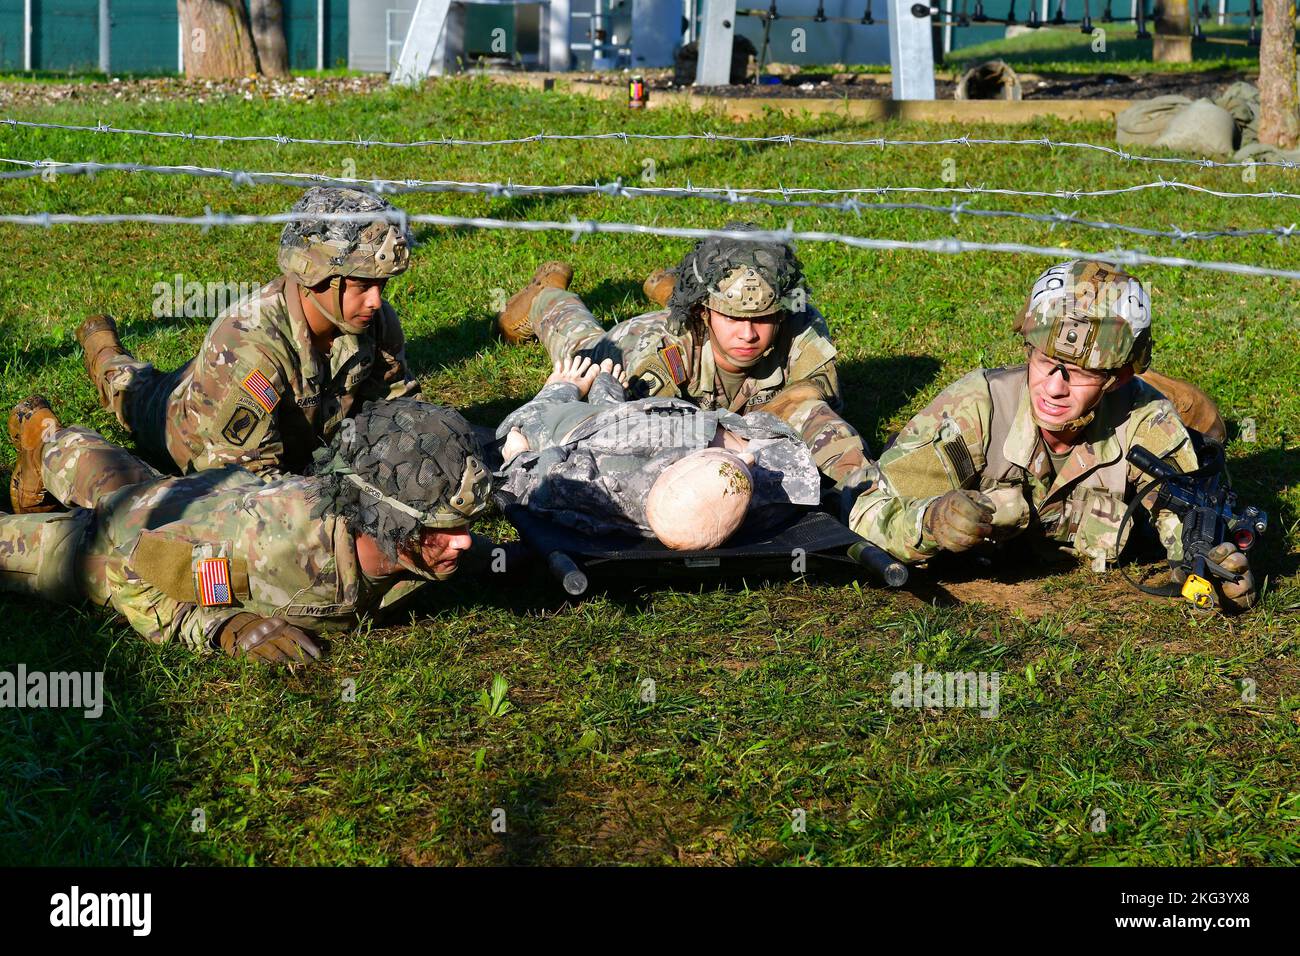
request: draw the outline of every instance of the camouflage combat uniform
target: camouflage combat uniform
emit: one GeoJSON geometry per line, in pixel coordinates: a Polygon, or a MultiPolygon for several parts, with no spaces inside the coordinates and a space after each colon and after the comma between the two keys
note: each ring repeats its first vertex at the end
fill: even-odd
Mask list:
{"type": "Polygon", "coordinates": [[[374,316],[371,329],[361,334],[338,334],[327,357],[313,346],[294,279],[282,276],[225,311],[210,327],[197,357],[176,372],[162,373],[126,354],[110,359],[102,379],[110,406],[122,424],[130,429],[144,454],[162,465],[170,461],[183,473],[238,464],[267,480],[304,471],[314,450],[329,441],[340,423],[368,400],[420,395],[406,364],[402,329],[394,310],[386,301],[374,316]]]}
{"type": "Polygon", "coordinates": [[[508,416],[496,430],[501,440],[517,427],[529,441],[529,449],[506,462],[498,473],[503,488],[529,509],[567,526],[593,534],[619,532],[651,536],[644,509],[651,486],[666,468],[694,451],[708,447],[720,426],[750,441],[754,490],[745,526],[762,526],[789,513],[792,506],[819,504],[820,479],[809,452],[787,423],[761,412],[742,417],[725,409],[704,410],[678,398],[650,398],[622,401],[623,389],[608,375],[599,376],[589,401],[582,401],[577,386],[563,382],[546,385],[534,399],[508,416]]]}
{"type": "Polygon", "coordinates": [[[358,190],[336,187],[312,187],[292,207],[301,217],[285,223],[277,259],[283,275],[231,307],[214,321],[196,358],[178,371],[162,374],[121,350],[111,317],[95,317],[79,331],[89,371],[103,402],[133,434],[145,455],[169,470],[173,465],[183,473],[238,464],[267,480],[304,471],[314,450],[330,442],[341,421],[355,414],[367,400],[419,395],[406,365],[403,333],[393,308],[384,300],[369,322],[350,321],[343,311],[346,280],[388,280],[408,269],[410,237],[399,210],[380,197],[358,190]],[[317,351],[303,307],[306,297],[334,329],[328,355],[317,351]]]}
{"type": "Polygon", "coordinates": [[[530,305],[530,322],[554,363],[574,354],[590,356],[596,363],[608,357],[622,364],[630,377],[632,393],[638,397],[677,397],[706,410],[725,410],[743,415],[759,410],[769,411],[790,424],[808,446],[820,471],[837,484],[866,463],[866,448],[857,432],[840,417],[842,402],[835,363],[836,353],[823,316],[810,305],[800,312],[786,312],[772,347],[746,374],[745,380],[729,403],[708,339],[673,321],[671,310],[646,313],[604,329],[577,295],[563,289],[543,288],[530,305]]]}
{"type": "Polygon", "coordinates": [[[388,591],[407,582],[403,574],[372,581],[359,569],[354,536],[345,520],[335,515],[311,516],[322,478],[289,478],[269,485],[240,467],[220,468],[185,477],[164,478],[145,462],[86,428],[61,428],[45,446],[42,471],[48,490],[74,510],[66,513],[0,516],[0,587],[63,602],[89,600],[99,606],[111,605],[138,632],[153,642],[178,641],[198,652],[211,651],[213,635],[225,621],[243,612],[282,619],[312,632],[339,632],[351,627],[360,615],[377,609],[388,591]],[[232,606],[204,606],[195,581],[194,564],[204,558],[228,558],[232,606]]]}
{"type": "MultiPolygon", "coordinates": [[[[921,561],[940,550],[925,534],[922,520],[928,507],[943,494],[956,489],[976,489],[991,495],[997,506],[994,522],[995,538],[1000,540],[1031,529],[1089,558],[1097,570],[1116,558],[1124,543],[1117,538],[1121,519],[1138,486],[1149,480],[1124,458],[1132,446],[1139,444],[1184,472],[1195,468],[1198,460],[1189,435],[1171,404],[1138,378],[1106,395],[1058,474],[1032,416],[1026,365],[990,370],[976,370],[951,385],[907,424],[877,462],[874,487],[857,499],[849,519],[851,529],[903,561],[921,561]]],[[[1180,521],[1171,512],[1159,511],[1152,521],[1171,559],[1181,558],[1180,521]]]]}

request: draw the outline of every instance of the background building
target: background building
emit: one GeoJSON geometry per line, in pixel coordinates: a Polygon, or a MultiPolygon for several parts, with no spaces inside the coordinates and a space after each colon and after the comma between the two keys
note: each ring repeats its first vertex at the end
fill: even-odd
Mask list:
{"type": "MultiPolygon", "coordinates": [[[[175,73],[179,67],[179,30],[176,0],[0,0],[0,71],[175,73]],[[107,20],[108,44],[101,43],[101,22],[107,20]]],[[[283,0],[290,67],[295,70],[348,68],[364,72],[390,72],[395,64],[417,0],[283,0]]],[[[792,63],[886,63],[889,57],[886,25],[860,25],[868,0],[823,0],[824,15],[855,22],[774,21],[770,32],[768,61],[792,63]],[[791,30],[806,31],[797,45],[791,30]]],[[[468,4],[465,13],[465,53],[470,60],[482,57],[528,64],[537,63],[540,17],[544,15],[545,3],[499,0],[468,4]]],[[[571,67],[578,69],[632,67],[629,44],[633,0],[570,0],[571,67]]],[[[1057,0],[989,0],[982,6],[989,17],[1005,17],[1010,6],[1023,24],[1032,1],[1045,13],[1055,14],[1057,0]]],[[[949,40],[952,50],[998,38],[1005,29],[998,24],[952,29],[949,40]]],[[[780,15],[810,17],[818,11],[819,0],[776,0],[780,15]]],[[[764,24],[758,17],[740,15],[736,30],[762,49],[764,24]]],[[[702,0],[682,0],[682,41],[696,39],[689,25],[702,0]]],[[[1066,16],[1078,18],[1083,11],[1084,0],[1067,0],[1066,16]]],[[[1112,0],[1116,16],[1129,16],[1133,0],[1112,0]]],[[[769,0],[740,0],[740,9],[767,9],[769,0]]],[[[873,17],[885,18],[885,0],[872,0],[873,17]]],[[[1093,0],[1090,12],[1100,22],[1104,0],[1093,0]]],[[[939,0],[940,5],[960,11],[965,0],[939,0]]],[[[1248,0],[1231,0],[1229,8],[1244,12],[1248,0]]]]}

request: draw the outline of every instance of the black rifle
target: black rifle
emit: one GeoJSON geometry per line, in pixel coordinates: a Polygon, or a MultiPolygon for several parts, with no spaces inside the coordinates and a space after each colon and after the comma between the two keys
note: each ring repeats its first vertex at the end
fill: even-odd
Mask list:
{"type": "Polygon", "coordinates": [[[1268,527],[1268,514],[1253,505],[1238,510],[1238,501],[1227,477],[1223,447],[1214,441],[1198,442],[1199,468],[1184,474],[1141,446],[1132,446],[1126,459],[1154,479],[1138,491],[1126,511],[1120,525],[1120,537],[1136,508],[1154,487],[1160,488],[1152,510],[1165,509],[1181,518],[1183,554],[1179,567],[1187,575],[1181,586],[1149,587],[1130,580],[1142,592],[1162,596],[1181,595],[1197,607],[1206,608],[1214,604],[1210,576],[1231,582],[1239,581],[1240,577],[1209,558],[1209,553],[1220,544],[1230,540],[1241,552],[1248,552],[1268,527]]]}

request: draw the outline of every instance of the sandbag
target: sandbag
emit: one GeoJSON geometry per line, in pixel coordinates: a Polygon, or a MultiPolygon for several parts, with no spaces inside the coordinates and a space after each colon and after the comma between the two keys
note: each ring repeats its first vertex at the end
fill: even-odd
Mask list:
{"type": "Polygon", "coordinates": [[[967,70],[960,79],[954,94],[955,100],[1022,100],[1022,87],[1016,72],[1002,60],[992,60],[967,70]]]}
{"type": "Polygon", "coordinates": [[[1227,156],[1233,153],[1236,130],[1232,114],[1207,99],[1199,99],[1173,115],[1161,136],[1152,145],[1182,154],[1200,156],[1227,156]]]}
{"type": "Polygon", "coordinates": [[[1117,141],[1119,145],[1152,145],[1164,132],[1175,115],[1193,102],[1187,97],[1179,95],[1166,95],[1139,102],[1121,112],[1116,118],[1117,130],[1117,141]]]}
{"type": "Polygon", "coordinates": [[[1273,146],[1256,142],[1243,147],[1234,154],[1233,158],[1234,162],[1254,162],[1258,163],[1273,162],[1290,162],[1300,164],[1300,150],[1283,150],[1273,146]]]}
{"type": "Polygon", "coordinates": [[[1233,117],[1237,132],[1235,144],[1238,148],[1246,146],[1258,141],[1258,126],[1260,107],[1260,96],[1258,88],[1249,83],[1239,81],[1228,86],[1212,101],[1218,106],[1228,111],[1233,117]]]}
{"type": "MultiPolygon", "coordinates": [[[[743,35],[736,35],[733,39],[729,80],[731,85],[740,85],[747,82],[749,59],[757,55],[757,51],[751,41],[743,35]]],[[[680,87],[693,85],[695,83],[699,52],[697,43],[693,42],[680,47],[674,58],[674,85],[680,87]]]]}

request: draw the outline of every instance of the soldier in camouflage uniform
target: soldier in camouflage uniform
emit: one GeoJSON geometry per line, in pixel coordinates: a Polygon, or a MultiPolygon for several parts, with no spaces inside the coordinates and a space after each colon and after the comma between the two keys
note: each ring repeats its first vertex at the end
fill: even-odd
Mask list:
{"type": "Polygon", "coordinates": [[[554,372],[535,398],[508,416],[497,429],[504,464],[497,474],[503,488],[528,508],[559,523],[594,535],[615,532],[651,537],[645,506],[651,488],[663,470],[701,448],[722,447],[752,459],[753,494],[745,520],[749,528],[764,526],[790,514],[791,506],[819,504],[821,480],[807,447],[787,424],[761,410],[743,417],[724,409],[706,410],[674,397],[626,400],[626,375],[608,358],[597,366],[585,357],[571,357],[555,363],[554,372]]]}
{"type": "Polygon", "coordinates": [[[419,390],[406,365],[403,332],[394,310],[381,296],[387,280],[407,270],[409,237],[404,227],[389,220],[396,210],[383,199],[350,188],[314,187],[295,204],[294,212],[375,214],[373,221],[350,222],[306,219],[285,224],[278,256],[283,275],[225,311],[210,327],[197,358],[172,373],[160,373],[122,348],[111,316],[93,316],[78,330],[87,368],[103,403],[132,434],[144,456],[163,467],[183,474],[236,463],[267,480],[304,471],[314,451],[332,438],[340,423],[370,398],[418,397],[419,390]]]}
{"type": "MultiPolygon", "coordinates": [[[[632,317],[606,331],[577,296],[566,290],[573,270],[562,263],[544,263],[526,288],[509,300],[498,321],[505,338],[516,343],[539,337],[554,363],[574,354],[619,362],[628,371],[635,397],[678,397],[707,410],[724,410],[743,415],[761,409],[789,423],[808,445],[820,470],[838,489],[857,484],[869,459],[861,436],[839,415],[842,405],[833,347],[824,318],[809,302],[800,264],[790,245],[712,238],[700,241],[680,263],[668,309],[632,317]]],[[[728,230],[750,231],[752,224],[730,223],[728,230]]]]}
{"type": "Polygon", "coordinates": [[[331,445],[318,451],[311,475],[268,482],[242,468],[230,466],[183,477],[163,477],[147,463],[83,427],[62,428],[38,395],[18,405],[9,425],[19,444],[19,486],[47,491],[73,509],[67,513],[0,516],[0,588],[59,601],[109,605],[152,642],[178,641],[198,652],[222,651],[282,663],[321,655],[311,634],[344,632],[401,587],[451,575],[471,540],[466,527],[487,506],[490,478],[468,424],[456,412],[410,399],[372,403],[337,431],[331,445]]]}
{"type": "MultiPolygon", "coordinates": [[[[1121,519],[1138,486],[1148,480],[1125,456],[1138,444],[1183,472],[1199,466],[1194,443],[1171,403],[1135,375],[1150,365],[1150,299],[1137,279],[1102,261],[1073,260],[1047,269],[1036,282],[1015,326],[1027,345],[1028,365],[974,371],[950,386],[904,427],[876,464],[875,485],[857,499],[849,517],[850,528],[903,561],[917,562],[944,550],[958,552],[1032,531],[1089,558],[1097,571],[1116,560],[1125,543],[1119,536],[1121,519]]],[[[1222,604],[1240,609],[1254,602],[1254,585],[1245,556],[1226,543],[1215,559],[1242,579],[1222,586],[1222,604]]],[[[1180,520],[1173,513],[1159,509],[1150,517],[1171,561],[1181,559],[1180,520]]],[[[1142,504],[1153,507],[1155,492],[1142,504]]]]}

